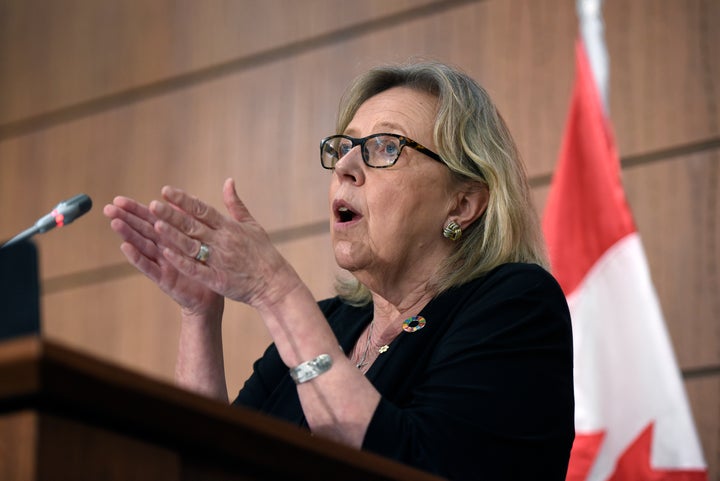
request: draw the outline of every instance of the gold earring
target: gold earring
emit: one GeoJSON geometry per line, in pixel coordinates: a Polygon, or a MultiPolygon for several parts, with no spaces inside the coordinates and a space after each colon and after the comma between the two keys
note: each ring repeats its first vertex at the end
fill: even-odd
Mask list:
{"type": "Polygon", "coordinates": [[[455,221],[451,220],[447,224],[443,229],[443,236],[453,241],[458,240],[462,234],[462,230],[460,226],[455,221]]]}

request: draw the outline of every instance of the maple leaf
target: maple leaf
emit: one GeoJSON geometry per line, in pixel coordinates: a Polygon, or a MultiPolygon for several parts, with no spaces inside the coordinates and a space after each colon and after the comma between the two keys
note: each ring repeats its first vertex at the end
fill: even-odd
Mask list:
{"type": "Polygon", "coordinates": [[[707,472],[703,469],[655,469],[650,465],[651,449],[654,424],[650,423],[620,457],[616,465],[615,471],[608,481],[707,481],[707,472]]]}

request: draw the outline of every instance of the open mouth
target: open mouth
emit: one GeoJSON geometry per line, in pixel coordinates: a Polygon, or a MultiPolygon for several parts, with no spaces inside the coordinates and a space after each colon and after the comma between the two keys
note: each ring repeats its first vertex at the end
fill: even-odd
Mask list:
{"type": "Polygon", "coordinates": [[[342,207],[338,209],[338,217],[340,222],[343,223],[352,221],[356,214],[352,211],[346,207],[342,207]]]}
{"type": "Polygon", "coordinates": [[[354,211],[346,205],[340,205],[335,208],[335,215],[337,222],[342,223],[348,223],[353,221],[361,217],[358,213],[354,211]]]}

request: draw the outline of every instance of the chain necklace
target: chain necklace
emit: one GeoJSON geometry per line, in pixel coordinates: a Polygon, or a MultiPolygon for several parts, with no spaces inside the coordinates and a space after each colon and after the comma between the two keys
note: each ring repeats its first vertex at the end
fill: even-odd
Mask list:
{"type": "MultiPolygon", "coordinates": [[[[368,364],[367,357],[369,353],[371,344],[372,344],[371,340],[374,326],[374,319],[370,324],[367,335],[365,348],[363,353],[356,365],[357,369],[362,369],[368,364]]],[[[378,353],[382,354],[388,350],[389,346],[385,344],[378,349],[378,353]]]]}
{"type": "Polygon", "coordinates": [[[374,325],[374,319],[370,324],[366,340],[366,344],[365,349],[361,357],[356,365],[358,369],[361,369],[367,365],[367,361],[366,361],[369,350],[372,333],[374,325]]]}

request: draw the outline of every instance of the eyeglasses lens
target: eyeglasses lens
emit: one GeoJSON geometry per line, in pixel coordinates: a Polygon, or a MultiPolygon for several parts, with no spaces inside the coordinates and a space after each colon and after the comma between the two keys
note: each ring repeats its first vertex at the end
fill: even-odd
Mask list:
{"type": "Polygon", "coordinates": [[[322,145],[321,158],[323,167],[330,169],[334,169],[337,162],[348,153],[357,145],[361,145],[363,159],[368,166],[375,167],[387,167],[393,165],[397,160],[404,144],[400,138],[389,135],[375,135],[361,139],[355,139],[338,136],[331,137],[325,140],[322,145]]]}

